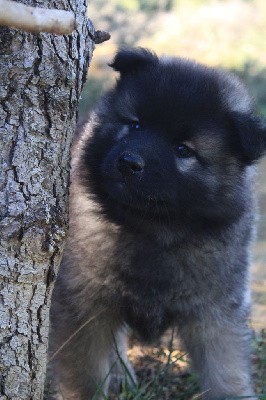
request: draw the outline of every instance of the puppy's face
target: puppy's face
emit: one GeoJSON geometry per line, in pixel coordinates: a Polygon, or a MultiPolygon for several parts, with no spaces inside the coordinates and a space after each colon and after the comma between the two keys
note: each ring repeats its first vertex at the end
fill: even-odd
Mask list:
{"type": "Polygon", "coordinates": [[[105,96],[96,113],[96,117],[91,138],[86,146],[84,154],[85,166],[89,171],[89,179],[98,200],[109,217],[119,223],[146,221],[156,221],[167,224],[192,221],[196,223],[223,224],[238,218],[245,208],[248,200],[247,183],[247,167],[261,156],[266,146],[265,130],[260,121],[253,116],[248,96],[240,83],[231,75],[195,63],[180,59],[160,59],[143,49],[119,51],[112,65],[121,75],[115,88],[105,96]]]}

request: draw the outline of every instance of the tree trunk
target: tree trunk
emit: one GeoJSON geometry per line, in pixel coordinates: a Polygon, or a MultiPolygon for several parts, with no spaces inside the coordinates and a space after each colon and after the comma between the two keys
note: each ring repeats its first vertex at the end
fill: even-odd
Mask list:
{"type": "Polygon", "coordinates": [[[60,0],[49,2],[42,0],[24,0],[25,4],[56,8],[75,11],[78,28],[70,36],[57,36],[49,34],[31,34],[7,28],[0,28],[0,176],[0,361],[0,399],[42,399],[46,366],[46,356],[48,339],[49,311],[51,292],[60,261],[67,225],[67,207],[68,195],[70,147],[76,123],[78,101],[83,82],[86,77],[88,63],[93,51],[93,28],[86,18],[87,7],[86,0],[60,0]]]}

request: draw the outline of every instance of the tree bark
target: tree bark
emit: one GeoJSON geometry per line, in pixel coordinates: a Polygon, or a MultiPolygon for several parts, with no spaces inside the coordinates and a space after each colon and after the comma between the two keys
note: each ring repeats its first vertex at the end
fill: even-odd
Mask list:
{"type": "Polygon", "coordinates": [[[43,383],[45,378],[51,292],[60,261],[67,225],[67,213],[70,149],[72,138],[76,123],[78,101],[83,83],[86,77],[88,64],[93,50],[93,27],[86,17],[87,8],[86,0],[60,0],[49,2],[42,0],[23,0],[25,4],[69,10],[76,14],[77,29],[69,36],[57,36],[49,34],[31,34],[9,28],[0,28],[0,239],[0,400],[42,399],[43,393],[43,383]]]}

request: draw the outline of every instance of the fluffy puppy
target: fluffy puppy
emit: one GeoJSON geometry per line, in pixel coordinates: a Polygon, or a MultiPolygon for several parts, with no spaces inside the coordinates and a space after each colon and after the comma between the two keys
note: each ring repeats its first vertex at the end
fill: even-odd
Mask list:
{"type": "Polygon", "coordinates": [[[72,174],[69,237],[53,296],[51,315],[51,354],[64,345],[54,358],[55,367],[64,399],[80,400],[101,398],[101,390],[107,395],[111,374],[117,374],[118,382],[124,364],[135,378],[126,355],[126,334],[128,328],[134,330],[143,341],[149,342],[157,338],[171,326],[176,326],[183,342],[191,357],[193,368],[198,374],[204,400],[223,399],[230,396],[244,396],[252,394],[249,359],[250,347],[250,335],[247,323],[250,304],[249,271],[255,212],[253,181],[254,165],[266,149],[266,128],[254,114],[250,99],[241,83],[231,74],[180,58],[159,58],[144,48],[119,50],[111,66],[121,74],[115,87],[103,97],[84,128],[74,151],[72,174]]]}

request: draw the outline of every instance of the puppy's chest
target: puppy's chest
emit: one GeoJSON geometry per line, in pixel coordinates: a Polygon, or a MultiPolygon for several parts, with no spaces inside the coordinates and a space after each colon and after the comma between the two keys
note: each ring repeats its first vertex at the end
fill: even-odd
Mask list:
{"type": "Polygon", "coordinates": [[[152,338],[159,335],[173,323],[180,314],[194,312],[197,307],[201,307],[203,298],[202,291],[206,290],[206,282],[202,282],[199,271],[194,269],[199,267],[196,263],[195,257],[176,252],[167,251],[163,251],[155,247],[151,248],[140,246],[129,254],[125,254],[125,262],[116,269],[115,276],[116,281],[121,304],[121,308],[123,316],[126,321],[133,329],[137,330],[142,338],[149,340],[149,335],[152,331],[152,338]]]}

